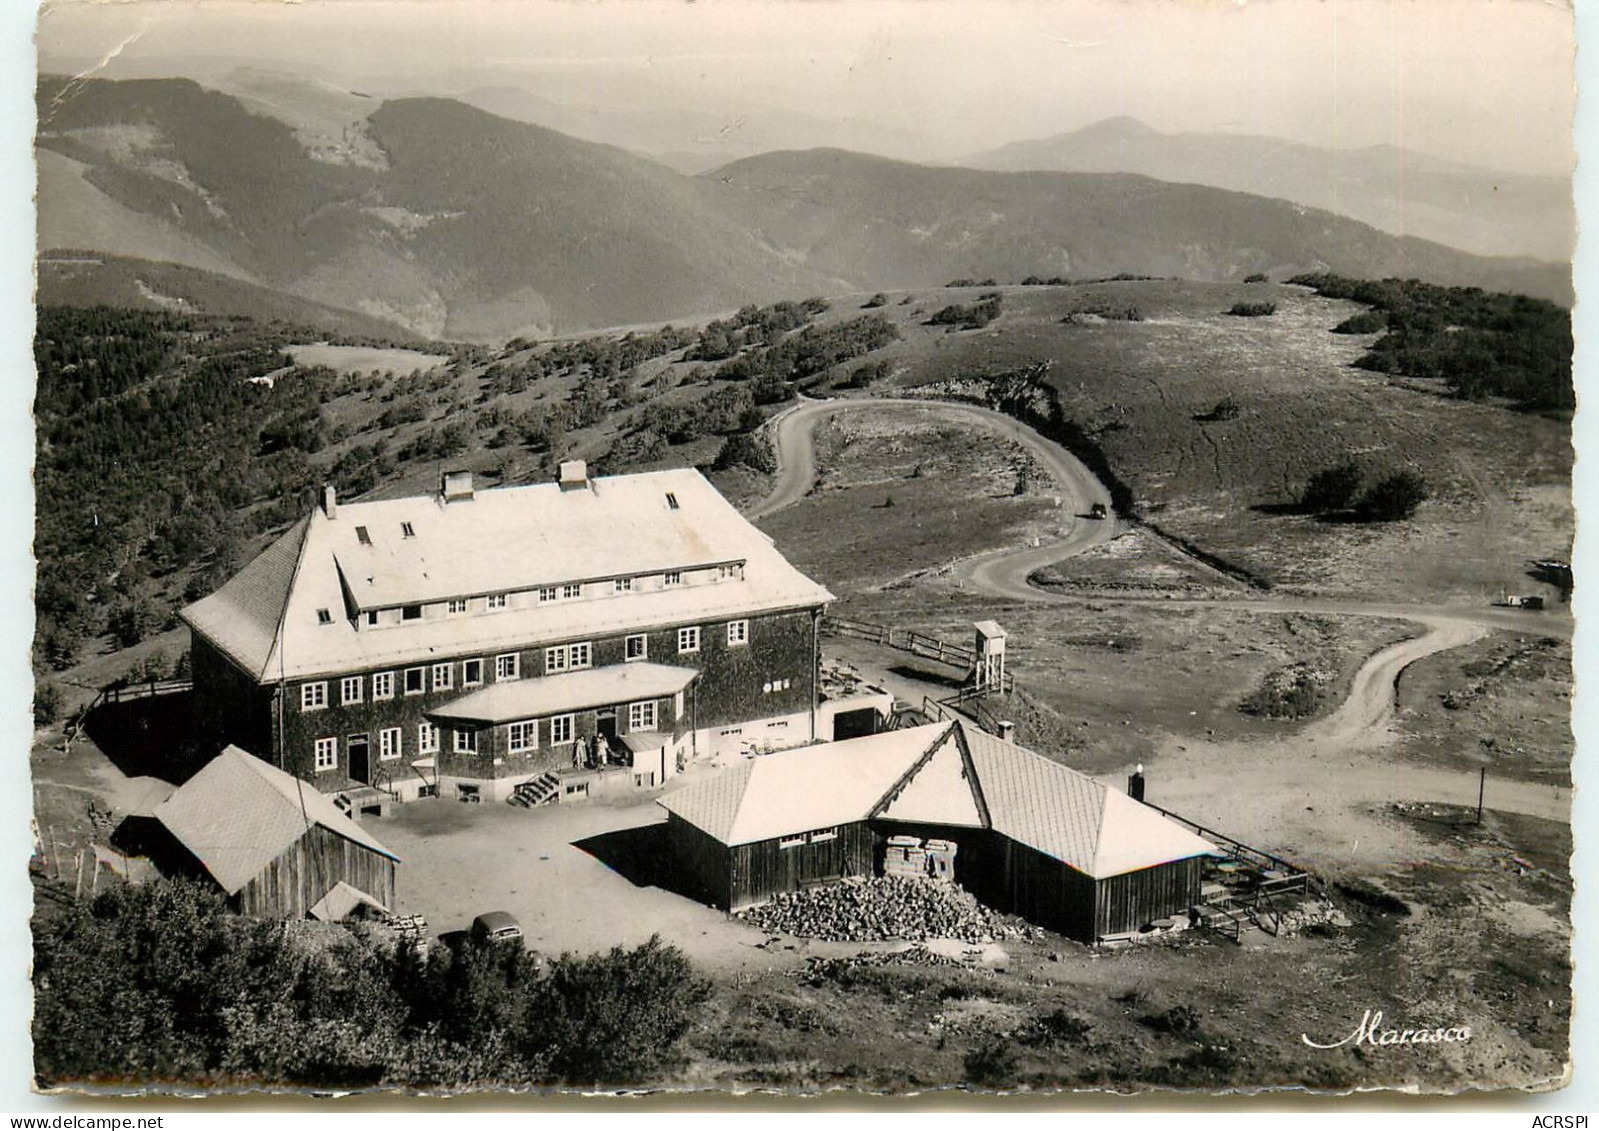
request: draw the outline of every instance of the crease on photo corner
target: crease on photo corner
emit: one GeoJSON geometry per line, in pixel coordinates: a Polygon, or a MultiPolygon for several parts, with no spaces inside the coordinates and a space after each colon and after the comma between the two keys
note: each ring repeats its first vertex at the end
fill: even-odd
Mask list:
{"type": "MultiPolygon", "coordinates": [[[[60,105],[74,94],[80,85],[92,79],[105,69],[126,50],[140,41],[150,28],[147,20],[143,26],[129,34],[102,55],[96,62],[86,69],[74,74],[72,78],[50,102],[52,110],[60,105]]],[[[66,6],[62,3],[53,2],[41,5],[35,26],[35,43],[39,38],[39,32],[45,20],[58,8],[66,6]]],[[[108,3],[112,0],[90,0],[96,3],[108,3]]]]}

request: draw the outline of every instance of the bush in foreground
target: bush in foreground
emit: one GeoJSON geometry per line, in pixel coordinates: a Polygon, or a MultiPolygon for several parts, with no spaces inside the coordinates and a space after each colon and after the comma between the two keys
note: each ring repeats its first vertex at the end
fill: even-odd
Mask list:
{"type": "Polygon", "coordinates": [[[681,952],[655,938],[639,947],[590,956],[562,955],[543,970],[537,957],[517,946],[435,946],[424,956],[374,935],[245,919],[233,915],[213,890],[191,883],[163,881],[141,886],[118,885],[35,924],[35,1068],[42,1082],[295,1085],[354,1087],[496,1084],[637,1084],[655,1081],[677,1061],[677,1047],[710,992],[681,952]]]}

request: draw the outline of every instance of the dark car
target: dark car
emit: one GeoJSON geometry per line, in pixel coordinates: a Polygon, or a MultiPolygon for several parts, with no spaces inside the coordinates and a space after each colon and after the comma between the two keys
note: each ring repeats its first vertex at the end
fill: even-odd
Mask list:
{"type": "Polygon", "coordinates": [[[523,938],[523,932],[517,919],[505,911],[493,911],[479,915],[473,920],[470,930],[471,937],[476,941],[497,943],[506,942],[520,942],[523,938]]]}

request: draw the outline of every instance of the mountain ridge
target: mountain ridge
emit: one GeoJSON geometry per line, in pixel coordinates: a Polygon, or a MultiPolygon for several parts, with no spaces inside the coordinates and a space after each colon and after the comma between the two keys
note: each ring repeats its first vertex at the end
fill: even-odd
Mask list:
{"type": "Polygon", "coordinates": [[[1479,258],[1280,201],[1123,174],[1014,173],[922,165],[835,149],[784,151],[740,159],[701,176],[686,176],[646,157],[437,97],[376,100],[364,115],[338,90],[305,96],[301,123],[291,97],[270,111],[187,80],[44,80],[39,85],[41,162],[78,195],[40,185],[40,251],[58,248],[185,263],[329,308],[387,321],[421,336],[483,341],[688,318],[805,294],[939,284],[953,277],[1094,276],[1131,272],[1214,279],[1326,269],[1345,274],[1415,273],[1438,282],[1517,290],[1569,301],[1569,272],[1557,265],[1479,258]]]}

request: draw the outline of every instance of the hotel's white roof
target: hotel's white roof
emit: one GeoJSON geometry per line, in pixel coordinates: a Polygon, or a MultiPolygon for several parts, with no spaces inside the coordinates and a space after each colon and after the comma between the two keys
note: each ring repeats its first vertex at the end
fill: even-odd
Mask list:
{"type": "Polygon", "coordinates": [[[555,483],[482,490],[469,499],[445,502],[438,495],[337,505],[333,519],[319,509],[300,521],[219,590],[182,611],[188,625],[263,683],[507,648],[822,605],[833,595],[789,565],[764,534],[742,517],[698,471],[685,469],[596,478],[580,489],[563,489],[555,483]],[[347,611],[431,602],[589,580],[738,563],[744,563],[741,579],[623,594],[611,599],[578,600],[359,631],[347,611]],[[333,623],[320,624],[319,610],[330,610],[333,623]],[[362,543],[356,528],[365,528],[370,545],[362,543]]]}

